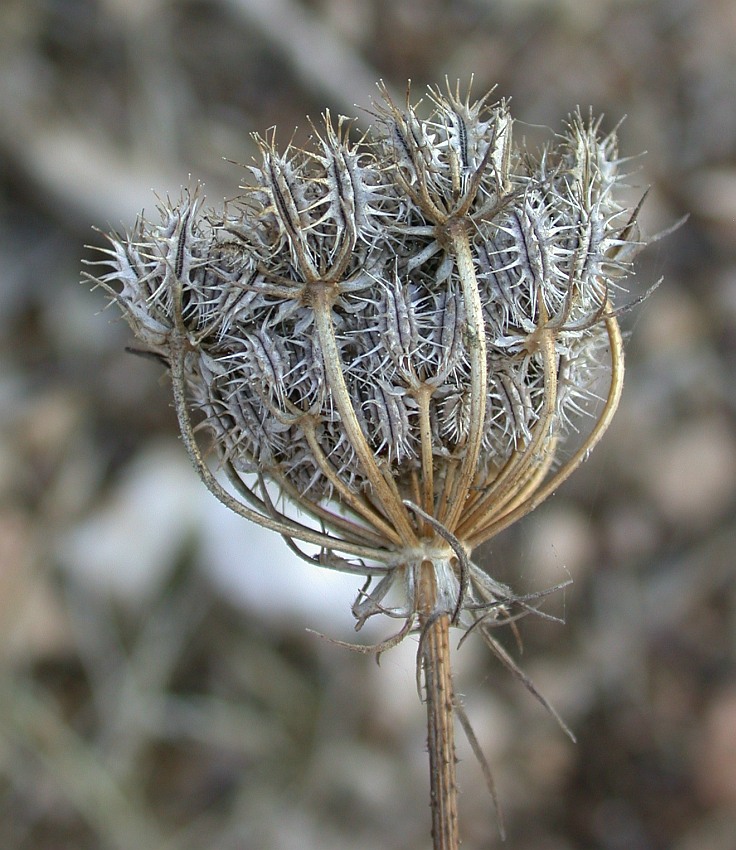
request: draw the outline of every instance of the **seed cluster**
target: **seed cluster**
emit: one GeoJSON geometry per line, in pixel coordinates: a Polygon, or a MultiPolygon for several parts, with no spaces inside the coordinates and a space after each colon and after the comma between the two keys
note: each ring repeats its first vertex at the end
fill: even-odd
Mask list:
{"type": "MultiPolygon", "coordinates": [[[[387,576],[382,588],[355,605],[360,617],[377,612],[397,572],[412,596],[412,567],[428,558],[438,564],[438,605],[446,610],[499,601],[499,588],[466,559],[470,550],[535,505],[578,462],[562,464],[558,449],[584,413],[592,413],[601,392],[603,413],[591,417],[591,448],[610,419],[620,387],[621,355],[613,298],[639,246],[633,211],[623,205],[615,134],[600,136],[599,121],[575,113],[559,136],[537,153],[513,142],[510,110],[505,102],[472,101],[450,89],[430,89],[426,103],[396,105],[383,89],[370,132],[353,141],[350,122],[326,114],[309,150],[276,147],[274,138],[255,137],[260,153],[241,195],[221,212],[205,210],[199,188],[161,204],[159,224],[141,218],[129,234],[111,236],[102,271],[93,278],[112,294],[139,340],[168,361],[185,386],[177,396],[182,428],[189,430],[187,403],[202,410],[219,464],[227,471],[246,515],[285,534],[364,559],[358,564],[322,554],[324,564],[387,576]],[[317,524],[309,534],[279,500],[294,504],[317,524]]],[[[407,617],[414,611],[411,599],[400,609],[407,617]]]]}

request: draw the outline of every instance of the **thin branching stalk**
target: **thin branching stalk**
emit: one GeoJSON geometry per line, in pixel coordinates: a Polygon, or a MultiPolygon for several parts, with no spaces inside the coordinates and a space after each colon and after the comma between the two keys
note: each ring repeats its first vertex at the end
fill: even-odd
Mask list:
{"type": "Polygon", "coordinates": [[[468,435],[463,448],[463,455],[459,475],[454,481],[452,495],[449,502],[447,515],[443,519],[443,523],[451,530],[455,529],[459,515],[463,511],[475,477],[483,438],[487,399],[486,333],[480,294],[468,237],[468,226],[466,222],[453,221],[448,229],[448,236],[451,242],[463,294],[467,320],[465,331],[470,367],[469,395],[470,399],[468,435]]]}

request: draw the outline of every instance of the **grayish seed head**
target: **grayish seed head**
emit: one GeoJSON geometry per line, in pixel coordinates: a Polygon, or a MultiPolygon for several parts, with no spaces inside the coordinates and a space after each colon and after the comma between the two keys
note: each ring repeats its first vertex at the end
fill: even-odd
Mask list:
{"type": "MultiPolygon", "coordinates": [[[[188,350],[183,363],[192,403],[202,411],[217,457],[240,474],[259,473],[327,525],[326,508],[369,531],[354,532],[371,540],[397,524],[386,504],[387,494],[414,501],[426,486],[424,509],[441,517],[475,428],[480,428],[480,449],[468,499],[503,480],[521,492],[535,479],[513,469],[546,469],[540,457],[554,452],[596,405],[609,345],[605,321],[641,243],[619,190],[623,185],[615,135],[600,135],[600,121],[573,114],[562,133],[537,154],[514,144],[509,106],[431,89],[426,106],[397,106],[388,99],[376,107],[376,125],[360,139],[352,140],[349,121],[325,116],[309,150],[277,149],[273,138],[254,137],[260,152],[242,196],[221,212],[204,210],[198,189],[161,203],[158,222],[140,218],[129,233],[113,235],[94,280],[111,293],[137,337],[156,352],[169,356],[173,329],[186,333],[188,350]],[[473,381],[479,373],[468,298],[468,271],[462,272],[452,235],[461,227],[469,246],[484,335],[484,399],[479,403],[473,381]],[[549,402],[550,370],[557,385],[549,402]]],[[[335,519],[335,534],[352,534],[335,519]]]]}

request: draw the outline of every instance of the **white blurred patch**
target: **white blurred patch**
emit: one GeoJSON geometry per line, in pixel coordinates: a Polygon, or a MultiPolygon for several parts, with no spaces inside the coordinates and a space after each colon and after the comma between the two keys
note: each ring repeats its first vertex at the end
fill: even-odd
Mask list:
{"type": "Polygon", "coordinates": [[[292,554],[280,536],[239,517],[219,503],[206,489],[191,467],[180,444],[170,441],[154,442],[131,462],[103,503],[61,540],[58,551],[63,566],[85,583],[135,605],[156,593],[174,567],[188,540],[196,545],[201,568],[210,576],[215,586],[230,602],[266,620],[311,628],[341,639],[356,640],[350,607],[363,581],[361,575],[349,576],[305,563],[292,554]]]}
{"type": "Polygon", "coordinates": [[[90,515],[63,538],[58,549],[62,565],[90,586],[109,592],[132,603],[141,601],[156,591],[174,565],[187,537],[197,529],[198,491],[201,486],[182,454],[183,450],[174,443],[158,442],[152,444],[131,462],[107,497],[90,515]]]}
{"type": "MultiPolygon", "coordinates": [[[[266,619],[279,622],[296,621],[294,625],[306,627],[343,639],[354,640],[353,618],[349,609],[364,580],[360,575],[351,576],[304,562],[291,552],[278,534],[258,526],[240,517],[220,504],[199,485],[206,496],[201,507],[201,520],[203,525],[201,558],[203,566],[223,594],[235,604],[244,606],[266,619]]],[[[315,548],[305,546],[311,555],[315,548]]]]}

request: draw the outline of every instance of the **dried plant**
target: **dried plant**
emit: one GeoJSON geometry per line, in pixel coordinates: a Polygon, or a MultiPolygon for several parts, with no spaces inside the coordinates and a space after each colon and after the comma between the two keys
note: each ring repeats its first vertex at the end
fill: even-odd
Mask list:
{"type": "Polygon", "coordinates": [[[276,147],[274,136],[254,136],[261,154],[242,193],[221,212],[206,210],[198,187],[160,205],[160,223],[140,218],[130,233],[112,236],[100,272],[90,278],[110,292],[139,340],[170,367],[179,424],[188,453],[207,487],[237,514],[276,531],[309,562],[366,577],[353,608],[358,628],[377,613],[404,621],[397,634],[372,649],[380,652],[412,633],[419,633],[418,674],[428,711],[434,847],[458,847],[455,777],[454,712],[477,745],[453,692],[448,643],[450,626],[477,631],[501,661],[533,689],[492,633],[494,628],[536,608],[535,598],[517,596],[470,559],[473,550],[539,505],[588,455],[611,421],[623,384],[623,353],[614,298],[640,246],[636,216],[620,199],[622,180],[615,133],[600,135],[600,121],[576,112],[559,135],[537,154],[514,142],[508,103],[472,99],[449,87],[429,90],[426,103],[396,105],[383,87],[370,132],[353,141],[350,122],[325,115],[309,150],[276,147]],[[195,436],[191,410],[198,410],[224,484],[204,460],[195,436]],[[300,551],[296,540],[319,547],[316,556],[300,551]]]}

